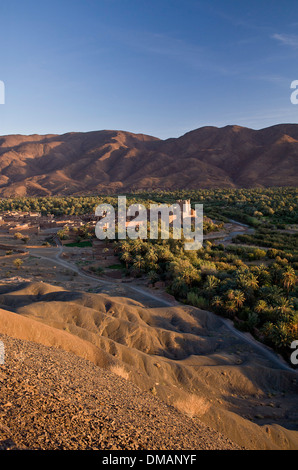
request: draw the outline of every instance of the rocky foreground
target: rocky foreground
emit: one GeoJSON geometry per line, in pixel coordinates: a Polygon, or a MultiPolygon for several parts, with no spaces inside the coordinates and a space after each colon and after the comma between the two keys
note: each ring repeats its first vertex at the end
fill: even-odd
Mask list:
{"type": "Polygon", "coordinates": [[[120,377],[70,353],[26,341],[14,339],[0,334],[0,339],[5,345],[5,365],[0,365],[0,449],[73,450],[177,450],[238,449],[236,445],[194,418],[190,418],[158,399],[149,392],[144,392],[127,380],[120,377]]]}

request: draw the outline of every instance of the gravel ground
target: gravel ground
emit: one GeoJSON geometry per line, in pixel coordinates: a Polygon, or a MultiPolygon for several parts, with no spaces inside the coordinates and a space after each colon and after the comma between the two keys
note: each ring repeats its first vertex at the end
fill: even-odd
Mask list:
{"type": "Polygon", "coordinates": [[[132,383],[96,366],[74,355],[55,348],[49,348],[35,343],[13,339],[0,334],[0,339],[5,345],[5,364],[0,366],[0,449],[65,450],[176,450],[239,449],[235,444],[203,424],[199,420],[187,417],[158,399],[149,392],[142,391],[132,383]]]}

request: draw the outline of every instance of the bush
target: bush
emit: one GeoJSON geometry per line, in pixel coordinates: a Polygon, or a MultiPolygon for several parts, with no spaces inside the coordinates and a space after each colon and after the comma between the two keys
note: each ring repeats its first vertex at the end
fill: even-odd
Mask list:
{"type": "Polygon", "coordinates": [[[23,261],[21,259],[17,258],[13,261],[14,266],[18,269],[21,269],[19,268],[23,265],[23,261]]]}
{"type": "Polygon", "coordinates": [[[196,395],[190,394],[184,399],[181,398],[174,403],[174,407],[176,408],[181,412],[192,418],[192,417],[197,416],[201,416],[205,414],[209,409],[210,408],[210,404],[203,398],[196,395]]]}
{"type": "Polygon", "coordinates": [[[191,291],[192,292],[188,292],[187,297],[187,302],[192,305],[198,308],[202,309],[206,309],[208,308],[208,304],[207,300],[203,297],[202,296],[198,296],[195,292],[191,291]]]}
{"type": "Polygon", "coordinates": [[[19,232],[17,232],[14,234],[14,238],[17,240],[21,240],[23,238],[23,234],[19,232]]]}

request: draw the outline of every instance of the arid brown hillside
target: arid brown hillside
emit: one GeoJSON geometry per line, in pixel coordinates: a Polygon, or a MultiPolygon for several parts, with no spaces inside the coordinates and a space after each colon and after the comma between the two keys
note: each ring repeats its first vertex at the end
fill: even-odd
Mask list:
{"type": "Polygon", "coordinates": [[[62,135],[28,136],[15,135],[0,137],[0,195],[7,196],[79,194],[128,191],[134,189],[170,189],[223,187],[286,186],[297,186],[298,154],[298,124],[283,124],[257,131],[237,126],[228,126],[223,128],[205,127],[190,132],[179,138],[162,141],[154,137],[120,131],[97,131],[85,133],[70,133],[62,135]]]}
{"type": "Polygon", "coordinates": [[[53,347],[49,348],[32,342],[17,340],[0,334],[1,339],[6,345],[6,364],[0,367],[0,450],[10,449],[43,450],[212,450],[240,449],[238,446],[197,419],[188,417],[155,397],[149,392],[144,392],[132,383],[118,376],[114,373],[100,368],[87,361],[53,347]]]}
{"type": "Polygon", "coordinates": [[[0,339],[5,345],[5,366],[0,367],[0,442],[10,439],[29,448],[96,448],[110,448],[115,445],[120,449],[189,449],[238,447],[249,449],[298,449],[297,375],[295,371],[281,369],[241,339],[223,324],[220,318],[209,312],[182,305],[152,307],[128,297],[116,297],[101,293],[71,291],[45,283],[16,282],[0,285],[0,339]],[[107,438],[99,443],[98,436],[103,428],[107,438]],[[28,345],[12,341],[8,338],[33,342],[28,345]],[[111,373],[127,380],[119,382],[111,373]],[[174,412],[173,407],[184,414],[179,417],[174,412]],[[83,408],[75,409],[72,403],[79,403],[83,408]],[[193,417],[193,425],[186,417],[193,417]],[[86,408],[85,416],[79,414],[86,408]],[[106,415],[112,420],[104,421],[106,415]]]}

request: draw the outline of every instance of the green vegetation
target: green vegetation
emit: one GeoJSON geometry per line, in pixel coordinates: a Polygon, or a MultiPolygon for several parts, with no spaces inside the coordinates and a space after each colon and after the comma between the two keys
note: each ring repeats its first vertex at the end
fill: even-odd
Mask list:
{"type": "MultiPolygon", "coordinates": [[[[169,292],[181,301],[203,309],[210,309],[219,314],[234,320],[238,327],[253,334],[284,353],[289,353],[289,347],[292,341],[298,339],[298,301],[297,276],[291,264],[292,257],[287,253],[277,253],[267,252],[262,252],[264,264],[252,265],[246,264],[241,257],[247,257],[247,248],[237,247],[237,255],[234,249],[229,247],[225,248],[221,245],[214,245],[209,242],[201,250],[188,252],[183,249],[183,242],[174,240],[149,242],[140,240],[116,242],[115,249],[130,275],[139,276],[146,272],[153,283],[159,280],[166,282],[169,292]]],[[[261,250],[256,248],[249,251],[253,259],[259,259],[261,250]]]]}
{"type": "Polygon", "coordinates": [[[19,232],[17,232],[14,234],[14,238],[17,240],[21,240],[23,238],[23,234],[19,232]]]}
{"type": "Polygon", "coordinates": [[[119,270],[123,270],[123,265],[121,264],[114,264],[109,266],[108,265],[107,269],[119,270]]]}
{"type": "Polygon", "coordinates": [[[57,236],[62,240],[76,239],[76,241],[65,245],[73,248],[74,247],[82,247],[93,246],[91,241],[95,236],[94,230],[88,225],[90,224],[86,224],[79,227],[75,227],[70,230],[68,226],[65,227],[57,232],[57,236]]]}
{"type": "Polygon", "coordinates": [[[155,194],[155,198],[160,202],[172,203],[174,199],[191,198],[192,202],[203,203],[205,215],[219,221],[237,220],[254,228],[254,232],[236,236],[230,245],[225,246],[219,242],[206,241],[203,248],[195,252],[188,252],[183,249],[184,240],[134,241],[116,242],[115,249],[129,274],[136,276],[147,275],[153,284],[159,280],[166,283],[168,292],[183,302],[190,304],[202,309],[209,309],[220,315],[230,318],[240,329],[250,332],[258,338],[274,348],[288,358],[291,352],[290,347],[291,342],[298,339],[298,296],[297,279],[298,259],[297,230],[283,230],[297,225],[297,200],[298,190],[291,188],[277,188],[261,190],[220,190],[155,194]]]}
{"type": "Polygon", "coordinates": [[[21,259],[17,258],[15,259],[14,259],[13,263],[15,267],[19,270],[23,264],[23,261],[21,259]]]}
{"type": "MultiPolygon", "coordinates": [[[[234,220],[249,226],[250,230],[223,244],[219,241],[206,241],[202,250],[188,252],[184,250],[184,240],[127,240],[115,243],[115,250],[126,273],[137,277],[145,275],[153,284],[159,280],[164,282],[169,292],[181,301],[203,309],[209,309],[220,315],[230,318],[241,329],[251,333],[288,357],[291,353],[290,346],[291,342],[298,339],[298,289],[297,285],[298,255],[297,233],[298,221],[297,200],[298,188],[258,188],[256,189],[220,189],[166,192],[166,191],[139,192],[126,195],[128,204],[141,203],[148,207],[152,203],[164,203],[171,204],[180,199],[190,199],[193,207],[196,203],[204,205],[204,215],[208,217],[204,222],[204,233],[215,232],[222,229],[224,223],[234,220]]],[[[45,215],[49,213],[57,215],[80,215],[94,212],[97,204],[108,203],[117,206],[117,196],[103,196],[0,199],[0,211],[9,210],[38,211],[45,215]]],[[[77,240],[69,246],[88,246],[81,243],[90,243],[90,239],[94,236],[94,231],[87,224],[71,234],[77,240]]],[[[70,233],[65,229],[57,233],[61,239],[69,239],[70,233]]],[[[94,268],[94,272],[98,272],[98,268],[94,268]]]]}
{"type": "MultiPolygon", "coordinates": [[[[74,215],[94,214],[96,207],[100,204],[106,203],[116,207],[118,202],[117,196],[106,196],[86,196],[50,197],[42,197],[4,198],[0,199],[0,212],[5,211],[22,211],[26,212],[30,211],[35,212],[39,212],[43,215],[54,214],[55,216],[74,215]]],[[[143,203],[148,207],[150,203],[155,202],[146,196],[142,197],[133,195],[127,195],[127,197],[129,204],[133,204],[139,202],[141,197],[143,203]]]]}
{"type": "Polygon", "coordinates": [[[82,242],[73,243],[69,243],[64,246],[71,247],[80,247],[78,248],[87,247],[92,247],[92,242],[88,241],[80,241],[82,242]]]}
{"type": "Polygon", "coordinates": [[[272,248],[276,250],[281,250],[298,251],[298,232],[293,234],[287,233],[282,233],[276,230],[264,228],[260,228],[252,235],[238,235],[235,240],[235,243],[239,243],[259,246],[272,248]]]}
{"type": "MultiPolygon", "coordinates": [[[[298,213],[296,212],[298,188],[276,188],[233,189],[191,190],[181,190],[173,192],[157,191],[141,193],[126,194],[128,204],[141,203],[148,207],[152,203],[173,203],[179,199],[191,199],[192,205],[196,203],[204,204],[204,211],[209,217],[226,222],[230,218],[252,225],[258,225],[267,221],[277,225],[277,228],[283,228],[284,224],[298,224],[298,213]]],[[[40,212],[44,215],[51,214],[58,215],[80,215],[94,212],[97,205],[105,203],[117,206],[117,196],[102,196],[35,197],[11,198],[0,198],[0,211],[35,211],[40,212]]]]}

